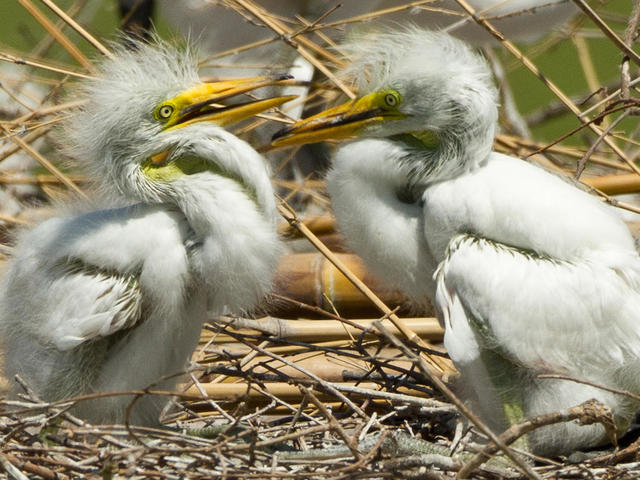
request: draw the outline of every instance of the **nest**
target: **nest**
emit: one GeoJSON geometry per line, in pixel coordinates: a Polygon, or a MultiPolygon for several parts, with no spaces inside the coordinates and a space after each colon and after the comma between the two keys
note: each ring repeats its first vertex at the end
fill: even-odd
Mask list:
{"type": "MultiPolygon", "coordinates": [[[[292,151],[269,155],[281,201],[281,228],[290,252],[281,265],[277,287],[261,313],[247,318],[216,318],[206,325],[180,392],[128,391],[133,403],[142,395],[164,395],[169,401],[164,414],[164,430],[123,425],[90,425],[73,416],[73,405],[87,397],[48,404],[37,398],[26,385],[19,400],[0,400],[0,467],[9,478],[319,478],[452,478],[456,475],[478,478],[638,478],[640,445],[633,431],[608,450],[577,458],[541,459],[508,447],[528,432],[543,425],[562,421],[597,422],[612,430],[611,414],[601,405],[588,403],[515,425],[487,444],[487,430],[448,387],[455,372],[440,344],[443,334],[429,305],[415,306],[368,272],[337,234],[320,172],[303,167],[292,151]]],[[[535,45],[518,47],[494,28],[505,16],[474,12],[461,0],[459,18],[475,23],[494,43],[486,49],[503,93],[502,129],[494,148],[582,181],[593,194],[620,208],[640,214],[638,198],[614,196],[640,192],[639,144],[634,138],[638,125],[637,69],[640,59],[632,48],[637,38],[640,6],[631,12],[616,10],[616,4],[591,8],[582,0],[575,0],[582,13],[535,45]],[[553,70],[560,55],[569,56],[575,67],[570,73],[585,78],[586,88],[560,89],[565,71],[553,70]],[[521,96],[526,76],[526,91],[538,93],[537,108],[521,116],[511,98],[521,96]],[[601,58],[617,59],[603,65],[601,58]]],[[[85,178],[59,166],[65,161],[53,145],[52,128],[76,105],[55,103],[70,78],[92,75],[92,62],[79,46],[91,44],[98,54],[107,50],[94,34],[95,20],[86,31],[73,18],[88,11],[84,1],[59,10],[51,0],[42,0],[47,9],[28,0],[20,1],[42,39],[29,51],[2,46],[0,54],[0,124],[0,252],[8,257],[17,227],[33,224],[51,214],[50,201],[85,195],[85,178]]],[[[273,45],[285,45],[311,62],[318,71],[304,108],[310,111],[354,92],[334,74],[344,65],[330,37],[348,28],[365,28],[372,19],[430,10],[442,13],[442,6],[432,1],[397,2],[394,7],[332,22],[333,6],[316,18],[276,15],[263,8],[258,0],[227,0],[222,5],[235,15],[241,28],[258,28],[273,45]]],[[[286,109],[235,129],[238,135],[261,139],[260,127],[267,121],[290,123],[286,109]]],[[[255,43],[210,55],[203,66],[224,69],[229,54],[263,46],[255,43]]],[[[273,69],[273,65],[243,65],[248,69],[273,69]]],[[[627,223],[635,231],[635,219],[627,223]]]]}

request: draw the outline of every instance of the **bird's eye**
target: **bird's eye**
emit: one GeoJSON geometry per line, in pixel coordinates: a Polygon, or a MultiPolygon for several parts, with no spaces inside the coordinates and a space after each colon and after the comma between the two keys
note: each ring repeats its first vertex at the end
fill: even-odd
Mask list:
{"type": "Polygon", "coordinates": [[[399,98],[397,94],[393,93],[387,93],[384,98],[384,99],[386,106],[391,107],[396,107],[399,103],[399,98]]]}
{"type": "Polygon", "coordinates": [[[167,105],[162,105],[158,110],[158,117],[161,119],[168,119],[172,114],[174,110],[173,106],[167,105]]]}

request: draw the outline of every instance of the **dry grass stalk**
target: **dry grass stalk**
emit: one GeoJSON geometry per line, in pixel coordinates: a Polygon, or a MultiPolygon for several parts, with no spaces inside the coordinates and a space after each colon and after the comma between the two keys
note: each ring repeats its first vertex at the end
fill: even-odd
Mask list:
{"type": "Polygon", "coordinates": [[[90,71],[94,70],[92,65],[84,55],[60,30],[56,25],[52,22],[40,11],[36,7],[30,0],[18,0],[21,5],[35,18],[64,49],[86,69],[90,71]]]}

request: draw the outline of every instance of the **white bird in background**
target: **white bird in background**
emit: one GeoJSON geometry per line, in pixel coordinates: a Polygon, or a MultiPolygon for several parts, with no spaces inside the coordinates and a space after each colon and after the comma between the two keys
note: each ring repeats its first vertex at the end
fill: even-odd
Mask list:
{"type": "MultiPolygon", "coordinates": [[[[565,0],[466,0],[479,17],[484,17],[510,41],[533,42],[561,27],[580,11],[573,2],[565,0]]],[[[455,0],[443,0],[428,3],[400,12],[383,16],[382,20],[388,23],[409,21],[417,25],[434,29],[442,29],[459,38],[476,45],[480,45],[496,41],[485,28],[477,24],[458,4],[455,0]]],[[[407,0],[383,0],[378,8],[383,9],[396,7],[407,4],[407,0]]]]}
{"type": "MultiPolygon", "coordinates": [[[[350,47],[353,63],[348,71],[357,77],[360,98],[291,125],[275,136],[273,144],[279,146],[350,137],[358,138],[336,150],[326,181],[335,214],[348,243],[373,271],[420,301],[426,297],[433,301],[445,326],[445,346],[458,369],[468,398],[481,416],[497,430],[526,416],[556,411],[595,398],[612,409],[618,433],[626,431],[638,405],[623,396],[572,381],[537,378],[538,373],[555,372],[640,394],[640,260],[630,233],[611,207],[554,175],[525,162],[491,151],[497,122],[496,92],[487,63],[462,42],[444,34],[413,29],[367,37],[350,47]]],[[[529,436],[529,448],[536,453],[556,455],[606,442],[603,426],[565,423],[538,429],[529,436]]]]}
{"type": "MultiPolygon", "coordinates": [[[[196,57],[187,49],[176,49],[164,43],[149,45],[139,43],[135,52],[117,46],[114,56],[101,64],[99,77],[76,88],[73,94],[88,101],[65,125],[73,156],[83,162],[90,178],[112,193],[112,204],[129,205],[50,219],[21,237],[0,289],[0,332],[5,350],[5,373],[10,380],[18,373],[42,399],[54,400],[91,393],[138,390],[153,385],[155,389],[171,389],[193,350],[208,310],[217,313],[253,308],[269,289],[280,251],[275,225],[275,207],[271,184],[263,159],[249,145],[220,127],[289,101],[289,96],[225,104],[244,93],[279,81],[260,78],[202,84],[198,77],[196,57]]],[[[89,421],[110,423],[123,421],[132,396],[112,396],[79,403],[74,412],[89,421]]],[[[146,397],[135,404],[130,420],[139,424],[155,424],[165,397],[146,397]]]]}

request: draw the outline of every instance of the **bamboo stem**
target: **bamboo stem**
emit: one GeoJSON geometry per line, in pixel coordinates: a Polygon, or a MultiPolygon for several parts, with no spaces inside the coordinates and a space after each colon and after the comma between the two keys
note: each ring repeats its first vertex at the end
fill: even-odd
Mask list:
{"type": "MultiPolygon", "coordinates": [[[[336,320],[292,320],[267,317],[254,322],[264,327],[260,330],[248,328],[234,329],[237,333],[254,334],[259,334],[264,331],[273,332],[278,339],[293,339],[297,341],[316,343],[342,339],[346,340],[360,335],[363,330],[372,330],[373,323],[379,319],[354,319],[349,321],[361,327],[360,329],[353,326],[344,324],[336,320]]],[[[418,317],[408,318],[404,317],[402,321],[406,327],[421,337],[436,341],[441,341],[444,334],[444,331],[435,317],[418,317]]],[[[203,330],[200,342],[225,343],[234,341],[230,336],[203,330]]],[[[390,320],[386,320],[382,323],[393,332],[398,333],[390,320]]]]}
{"type": "Polygon", "coordinates": [[[633,174],[611,175],[593,177],[581,178],[582,182],[608,195],[615,195],[640,192],[640,176],[633,174]]]}

